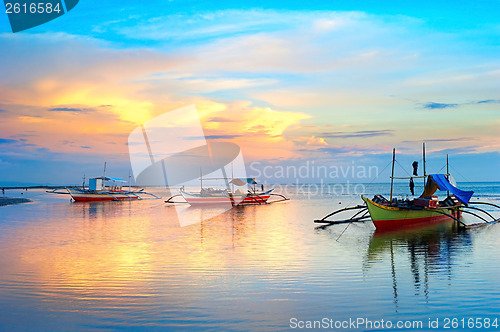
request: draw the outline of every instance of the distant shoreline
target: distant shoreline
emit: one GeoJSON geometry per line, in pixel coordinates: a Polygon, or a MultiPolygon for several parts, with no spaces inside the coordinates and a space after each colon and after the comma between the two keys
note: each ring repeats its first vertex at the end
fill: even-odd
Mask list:
{"type": "MultiPolygon", "coordinates": [[[[5,186],[0,184],[0,189],[9,190],[17,190],[38,189],[56,189],[75,188],[82,188],[82,185],[52,185],[48,185],[18,186],[5,186]]],[[[135,185],[131,185],[132,188],[139,188],[141,187],[135,185]]],[[[126,188],[129,185],[125,185],[126,188]]],[[[158,186],[161,187],[163,186],[158,186]]]]}
{"type": "Polygon", "coordinates": [[[20,186],[6,186],[0,185],[0,189],[11,190],[17,190],[36,189],[57,189],[69,187],[77,187],[75,186],[54,186],[46,185],[20,186]]]}
{"type": "Polygon", "coordinates": [[[0,206],[3,206],[12,205],[25,203],[32,202],[32,200],[25,198],[18,198],[4,197],[0,197],[0,206]]]}

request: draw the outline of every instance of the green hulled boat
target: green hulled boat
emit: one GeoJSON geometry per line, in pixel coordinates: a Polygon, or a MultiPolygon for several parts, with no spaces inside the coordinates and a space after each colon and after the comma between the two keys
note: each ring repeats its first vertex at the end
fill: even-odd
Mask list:
{"type": "Polygon", "coordinates": [[[500,209],[500,206],[491,203],[477,202],[471,203],[470,200],[474,192],[461,190],[451,183],[451,177],[448,171],[448,156],[446,160],[447,174],[426,174],[425,165],[425,142],[423,148],[423,175],[418,177],[417,172],[418,162],[413,163],[414,171],[413,176],[405,177],[394,177],[394,170],[396,151],[393,149],[390,199],[387,199],[381,195],[376,195],[371,199],[362,195],[363,205],[345,208],[336,211],[315,222],[330,224],[361,222],[371,219],[377,229],[390,230],[405,228],[412,228],[449,221],[455,221],[458,226],[467,227],[477,226],[499,221],[500,219],[494,217],[487,211],[470,206],[470,204],[486,204],[500,209]],[[403,179],[410,180],[410,187],[413,195],[412,183],[414,178],[422,178],[425,182],[424,192],[417,198],[411,199],[393,198],[394,179],[403,179]],[[358,210],[351,218],[342,220],[327,220],[331,216],[350,210],[358,210]],[[484,221],[467,225],[461,219],[463,213],[471,214],[484,221]],[[439,200],[435,194],[438,190],[447,192],[447,196],[443,200],[439,200]],[[470,209],[481,212],[492,220],[487,220],[482,216],[470,211],[465,210],[470,209]]]}

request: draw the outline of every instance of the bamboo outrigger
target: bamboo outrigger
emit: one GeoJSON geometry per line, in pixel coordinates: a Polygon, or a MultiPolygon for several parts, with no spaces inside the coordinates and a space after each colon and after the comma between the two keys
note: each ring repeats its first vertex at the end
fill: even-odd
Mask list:
{"type": "Polygon", "coordinates": [[[450,175],[448,169],[448,155],[447,159],[447,174],[426,174],[425,163],[425,142],[423,148],[423,176],[418,176],[414,167],[414,176],[406,177],[394,177],[394,169],[396,152],[393,148],[390,200],[380,195],[376,195],[371,199],[361,196],[364,204],[337,210],[314,222],[329,225],[344,223],[363,222],[371,219],[377,229],[396,229],[426,225],[448,221],[455,221],[460,228],[470,228],[483,226],[500,221],[487,211],[470,205],[479,204],[488,205],[500,209],[500,205],[484,202],[470,202],[474,191],[464,191],[457,188],[450,182],[450,175]],[[413,178],[423,178],[425,187],[422,195],[414,200],[393,198],[394,184],[394,179],[410,179],[410,187],[413,182],[413,178]],[[340,220],[329,220],[332,215],[351,210],[359,210],[349,218],[340,220]],[[462,219],[463,214],[471,215],[482,221],[467,225],[462,219]],[[447,191],[447,197],[441,201],[433,194],[438,190],[447,191]],[[482,213],[481,215],[470,210],[482,213]]]}
{"type": "Polygon", "coordinates": [[[171,204],[182,203],[186,203],[192,206],[214,206],[227,205],[232,207],[236,206],[257,205],[264,205],[288,200],[290,199],[280,194],[273,193],[274,189],[265,191],[262,184],[260,192],[257,188],[257,183],[254,178],[203,178],[200,174],[200,192],[187,192],[182,186],[180,189],[180,194],[173,195],[164,202],[171,204]],[[203,180],[223,180],[225,183],[225,189],[203,188],[203,180]],[[245,192],[240,189],[235,190],[234,185],[239,186],[250,185],[253,187],[245,192]],[[174,201],[174,197],[182,197],[185,201],[174,201]],[[280,197],[279,199],[268,201],[272,196],[280,197]]]}

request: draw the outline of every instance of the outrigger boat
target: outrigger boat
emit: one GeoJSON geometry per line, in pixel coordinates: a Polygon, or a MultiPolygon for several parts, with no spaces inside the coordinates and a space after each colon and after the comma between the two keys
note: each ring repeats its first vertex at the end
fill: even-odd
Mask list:
{"type": "Polygon", "coordinates": [[[459,227],[468,228],[480,226],[500,221],[500,218],[495,218],[487,211],[471,206],[475,204],[489,205],[500,209],[500,206],[488,202],[469,201],[475,192],[460,190],[450,182],[450,175],[448,171],[448,156],[447,160],[447,174],[426,174],[425,167],[425,143],[423,149],[424,176],[416,176],[416,167],[414,171],[414,176],[406,177],[394,177],[394,168],[396,152],[393,148],[393,154],[390,199],[388,200],[381,195],[376,195],[371,199],[361,196],[364,204],[352,207],[343,208],[332,213],[319,220],[315,220],[316,223],[332,224],[358,222],[363,222],[371,219],[377,229],[392,230],[404,228],[411,228],[449,221],[455,221],[459,227]],[[414,178],[422,178],[426,179],[424,190],[421,196],[412,200],[393,198],[394,179],[405,179],[410,180],[410,187],[414,178]],[[358,210],[352,217],[344,220],[328,220],[331,216],[350,210],[358,210]],[[481,222],[470,224],[463,223],[462,214],[469,214],[479,218],[481,222]],[[434,195],[437,190],[449,192],[444,200],[439,201],[438,196],[434,195]],[[480,211],[482,215],[473,212],[469,210],[480,211]]]}
{"type": "MultiPolygon", "coordinates": [[[[222,205],[239,206],[256,205],[269,204],[268,200],[269,200],[271,196],[278,196],[282,198],[277,201],[290,200],[281,194],[273,194],[274,189],[264,191],[262,185],[260,191],[256,189],[257,183],[254,178],[200,178],[201,184],[200,192],[189,192],[185,191],[184,187],[179,188],[180,194],[174,195],[164,202],[169,203],[188,203],[192,206],[218,206],[222,205]],[[226,189],[203,188],[203,180],[224,180],[226,184],[226,189]],[[252,189],[248,189],[246,192],[241,189],[234,190],[235,185],[237,186],[252,185],[252,189]],[[185,202],[178,202],[172,201],[173,197],[183,196],[185,202]],[[232,184],[232,189],[228,186],[232,184]]],[[[275,199],[273,202],[277,202],[275,199]]]]}
{"type": "Polygon", "coordinates": [[[119,178],[102,176],[103,177],[89,178],[89,189],[73,187],[67,187],[66,189],[75,202],[111,201],[126,200],[138,200],[143,199],[140,195],[148,195],[158,199],[159,197],[153,194],[145,192],[144,189],[135,191],[131,191],[129,185],[129,190],[124,190],[121,186],[116,184],[116,182],[127,182],[119,178]],[[114,183],[110,186],[106,186],[104,181],[110,181],[114,183]]]}
{"type": "Polygon", "coordinates": [[[126,200],[139,200],[143,199],[142,195],[147,195],[157,199],[161,198],[153,194],[145,192],[143,189],[132,191],[130,181],[131,176],[129,173],[129,181],[128,190],[124,190],[121,185],[117,185],[117,182],[128,182],[122,179],[114,177],[109,177],[105,176],[106,170],[106,164],[105,162],[103,176],[89,179],[88,190],[85,186],[85,175],[83,179],[82,187],[72,187],[56,188],[51,191],[47,191],[48,193],[59,194],[70,194],[72,198],[75,202],[115,201],[126,200]],[[112,182],[112,184],[106,187],[106,182],[112,182]]]}
{"type": "Polygon", "coordinates": [[[266,204],[269,198],[271,193],[274,189],[269,190],[265,192],[250,192],[246,194],[239,192],[233,193],[226,190],[218,190],[211,188],[204,189],[198,193],[189,193],[183,190],[180,191],[184,199],[191,205],[220,205],[231,204],[232,206],[255,205],[266,204]]]}

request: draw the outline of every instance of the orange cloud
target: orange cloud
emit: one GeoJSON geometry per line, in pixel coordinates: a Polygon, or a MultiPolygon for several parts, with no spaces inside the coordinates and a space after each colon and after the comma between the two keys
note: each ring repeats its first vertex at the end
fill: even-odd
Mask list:
{"type": "Polygon", "coordinates": [[[290,140],[286,138],[285,132],[292,127],[299,126],[301,121],[310,117],[309,115],[298,112],[279,111],[269,108],[253,107],[250,102],[239,101],[224,104],[213,102],[202,102],[200,108],[197,104],[205,132],[208,137],[220,137],[222,140],[225,135],[240,146],[244,151],[245,160],[257,160],[267,158],[289,158],[298,155],[295,151],[295,144],[290,140]]]}

